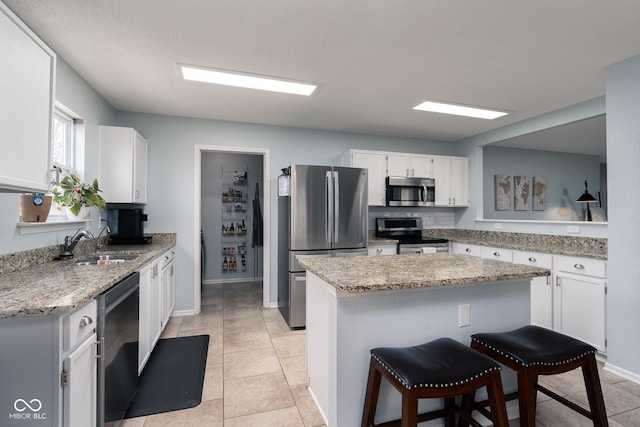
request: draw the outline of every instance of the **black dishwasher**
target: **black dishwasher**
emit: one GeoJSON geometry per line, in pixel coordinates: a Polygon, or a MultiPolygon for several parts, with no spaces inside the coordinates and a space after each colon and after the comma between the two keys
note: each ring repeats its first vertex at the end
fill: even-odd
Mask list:
{"type": "Polygon", "coordinates": [[[98,309],[98,321],[97,326],[98,338],[100,342],[98,364],[98,393],[97,412],[98,427],[114,427],[119,426],[138,386],[138,355],[139,333],[139,272],[130,275],[97,297],[98,309]]]}

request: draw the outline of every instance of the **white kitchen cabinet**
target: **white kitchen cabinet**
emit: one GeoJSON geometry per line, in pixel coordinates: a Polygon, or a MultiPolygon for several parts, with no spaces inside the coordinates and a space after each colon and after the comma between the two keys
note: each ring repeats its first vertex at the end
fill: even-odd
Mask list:
{"type": "MultiPolygon", "coordinates": [[[[544,277],[536,277],[531,279],[531,324],[544,327],[549,329],[553,329],[553,276],[546,276],[544,277]]],[[[553,266],[553,255],[541,253],[522,251],[513,251],[513,263],[549,269],[552,270],[553,266]]]]}
{"type": "Polygon", "coordinates": [[[160,271],[162,259],[156,258],[155,260],[141,268],[139,272],[140,300],[139,335],[138,372],[142,371],[162,331],[161,322],[161,273],[160,271]]]}
{"type": "Polygon", "coordinates": [[[461,207],[469,205],[468,158],[463,157],[441,156],[433,156],[433,176],[435,180],[436,189],[435,194],[435,205],[439,206],[461,207]]]}
{"type": "Polygon", "coordinates": [[[108,203],[147,203],[147,141],[133,128],[109,126],[100,126],[99,159],[99,183],[103,192],[103,196],[108,203]]]}
{"type": "Polygon", "coordinates": [[[49,190],[51,165],[50,150],[54,104],[56,57],[55,53],[49,48],[0,1],[0,55],[3,63],[0,69],[0,91],[3,100],[0,104],[0,150],[3,154],[0,158],[0,192],[12,191],[45,193],[49,190]]]}
{"type": "Polygon", "coordinates": [[[175,272],[174,269],[175,263],[174,259],[175,255],[175,251],[171,249],[164,254],[162,257],[161,296],[161,328],[164,329],[173,311],[174,305],[175,272]]]}
{"type": "Polygon", "coordinates": [[[509,249],[499,248],[495,247],[483,246],[481,250],[481,257],[483,258],[512,263],[513,261],[513,251],[509,249]]]}
{"type": "Polygon", "coordinates": [[[373,206],[385,206],[385,188],[386,166],[386,152],[371,151],[365,150],[350,150],[343,154],[343,165],[353,167],[364,168],[368,169],[368,205],[373,206]]]}
{"type": "Polygon", "coordinates": [[[400,177],[432,177],[432,160],[433,156],[427,155],[405,153],[387,152],[387,176],[400,177]]]}
{"type": "Polygon", "coordinates": [[[478,245],[461,243],[457,242],[451,242],[452,252],[458,254],[462,254],[471,256],[480,257],[482,256],[482,246],[478,245]]]}
{"type": "Polygon", "coordinates": [[[368,256],[393,255],[397,254],[397,244],[393,243],[381,243],[379,244],[369,244],[367,250],[368,252],[368,256]]]}
{"type": "Polygon", "coordinates": [[[83,427],[96,425],[97,379],[96,336],[95,332],[88,337],[72,352],[63,361],[63,371],[66,378],[67,384],[63,386],[63,399],[64,403],[63,414],[63,427],[83,427]]]}
{"type": "Polygon", "coordinates": [[[554,329],[584,341],[594,346],[601,352],[606,352],[606,262],[602,260],[563,256],[556,256],[555,267],[554,312],[554,329]]]}

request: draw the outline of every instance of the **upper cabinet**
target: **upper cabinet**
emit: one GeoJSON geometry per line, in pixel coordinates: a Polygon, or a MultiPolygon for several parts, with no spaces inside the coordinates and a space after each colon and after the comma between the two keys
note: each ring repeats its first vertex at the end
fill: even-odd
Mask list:
{"type": "Polygon", "coordinates": [[[435,200],[435,206],[456,207],[467,207],[469,202],[468,157],[440,156],[425,154],[402,153],[365,150],[349,150],[343,154],[343,165],[368,169],[369,201],[369,206],[386,206],[386,194],[385,181],[387,176],[400,177],[411,177],[434,178],[436,183],[435,200]]]}
{"type": "Polygon", "coordinates": [[[103,196],[108,203],[147,203],[147,141],[133,128],[109,126],[100,126],[99,173],[99,182],[103,192],[103,196]]]}
{"type": "Polygon", "coordinates": [[[385,206],[385,198],[386,152],[371,151],[365,150],[350,150],[343,155],[343,165],[348,166],[368,169],[368,204],[371,206],[385,206]]]}
{"type": "Polygon", "coordinates": [[[43,193],[49,191],[50,171],[50,145],[53,118],[56,56],[44,43],[0,1],[0,55],[2,62],[0,69],[0,92],[2,96],[0,103],[0,149],[3,154],[0,158],[0,192],[38,192],[43,193]]]}
{"type": "Polygon", "coordinates": [[[432,177],[432,162],[433,156],[427,155],[405,153],[387,152],[387,175],[395,177],[415,177],[428,178],[432,177]]]}
{"type": "Polygon", "coordinates": [[[433,156],[433,175],[436,184],[435,197],[435,205],[440,206],[461,207],[468,206],[469,202],[468,179],[468,159],[464,157],[440,156],[433,156]]]}

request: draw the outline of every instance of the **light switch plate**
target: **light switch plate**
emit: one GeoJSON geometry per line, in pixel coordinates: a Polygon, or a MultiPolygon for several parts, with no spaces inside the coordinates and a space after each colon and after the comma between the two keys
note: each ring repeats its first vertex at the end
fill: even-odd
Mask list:
{"type": "Polygon", "coordinates": [[[459,327],[470,326],[470,304],[462,304],[460,305],[459,306],[459,327]]]}

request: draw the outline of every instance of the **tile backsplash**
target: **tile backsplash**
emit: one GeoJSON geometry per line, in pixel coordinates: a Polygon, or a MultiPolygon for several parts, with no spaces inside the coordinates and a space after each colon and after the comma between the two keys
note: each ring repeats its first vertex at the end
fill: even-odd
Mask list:
{"type": "Polygon", "coordinates": [[[455,228],[455,212],[452,210],[436,210],[402,211],[372,211],[370,210],[368,214],[368,229],[374,231],[376,228],[375,222],[376,218],[385,217],[395,217],[399,218],[404,217],[422,217],[423,229],[439,228],[437,229],[455,228]]]}

